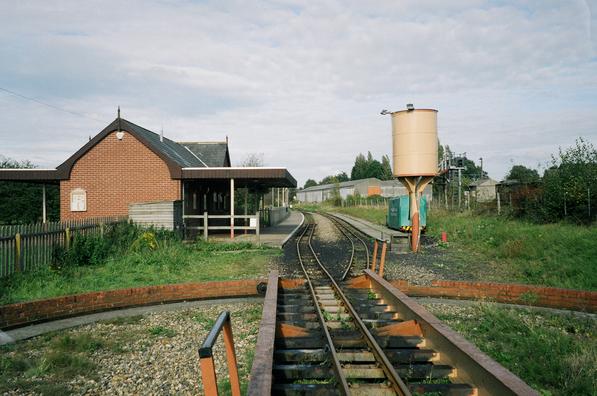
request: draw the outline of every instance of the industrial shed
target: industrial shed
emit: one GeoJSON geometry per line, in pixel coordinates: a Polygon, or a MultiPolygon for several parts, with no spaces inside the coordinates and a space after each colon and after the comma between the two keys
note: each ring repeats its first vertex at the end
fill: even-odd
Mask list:
{"type": "Polygon", "coordinates": [[[0,181],[20,181],[47,184],[60,184],[60,220],[90,219],[99,217],[141,215],[140,222],[170,228],[197,221],[188,216],[206,214],[223,217],[215,222],[229,222],[232,236],[235,228],[234,209],[235,191],[240,188],[246,188],[255,196],[263,197],[271,188],[280,188],[276,195],[286,197],[278,202],[278,206],[287,201],[288,189],[296,186],[296,181],[286,168],[255,168],[231,167],[228,141],[212,142],[176,142],[124,119],[118,117],[63,163],[54,169],[0,169],[0,181]]]}
{"type": "MultiPolygon", "coordinates": [[[[386,198],[408,194],[406,188],[397,180],[392,180],[382,181],[376,178],[363,179],[348,181],[335,184],[328,184],[315,186],[297,191],[296,199],[300,202],[322,202],[332,198],[334,190],[337,187],[342,199],[346,199],[349,195],[353,196],[368,197],[378,195],[386,198]]],[[[432,198],[432,190],[430,185],[423,192],[429,202],[432,198]]]]}

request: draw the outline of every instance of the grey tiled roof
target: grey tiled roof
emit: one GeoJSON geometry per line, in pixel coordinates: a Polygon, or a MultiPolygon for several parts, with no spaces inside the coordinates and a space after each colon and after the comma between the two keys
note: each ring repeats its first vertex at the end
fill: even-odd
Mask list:
{"type": "Polygon", "coordinates": [[[203,161],[208,167],[221,167],[230,166],[228,159],[228,147],[226,142],[179,142],[178,144],[187,148],[203,161]]]}
{"type": "Polygon", "coordinates": [[[165,137],[160,142],[160,135],[121,118],[121,127],[125,130],[129,130],[142,137],[145,141],[153,150],[161,153],[182,167],[218,167],[229,166],[226,161],[228,149],[226,142],[206,143],[178,143],[165,137]]]}

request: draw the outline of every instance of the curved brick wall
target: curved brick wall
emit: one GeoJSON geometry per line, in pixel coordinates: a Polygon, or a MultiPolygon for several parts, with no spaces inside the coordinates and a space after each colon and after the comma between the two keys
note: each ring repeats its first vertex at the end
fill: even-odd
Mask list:
{"type": "Polygon", "coordinates": [[[431,286],[412,285],[407,280],[395,280],[390,282],[406,294],[415,297],[440,297],[462,299],[486,299],[498,302],[516,304],[539,306],[553,308],[560,308],[597,313],[597,292],[517,284],[510,284],[487,282],[474,282],[437,280],[432,282],[431,286]]]}
{"type": "Polygon", "coordinates": [[[86,293],[0,306],[0,329],[22,326],[27,324],[95,312],[127,307],[188,300],[209,299],[224,297],[245,297],[257,295],[257,285],[266,280],[252,280],[243,280],[215,282],[174,284],[86,293]]]}

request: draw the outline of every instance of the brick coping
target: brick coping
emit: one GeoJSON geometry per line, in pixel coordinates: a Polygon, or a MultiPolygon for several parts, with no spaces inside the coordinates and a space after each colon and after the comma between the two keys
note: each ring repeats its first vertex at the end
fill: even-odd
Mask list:
{"type": "Polygon", "coordinates": [[[433,280],[430,286],[414,285],[406,280],[391,280],[392,284],[409,296],[416,297],[440,297],[458,299],[485,300],[505,303],[563,309],[597,313],[597,292],[530,285],[489,282],[467,281],[433,280]]]}
{"type": "Polygon", "coordinates": [[[266,282],[266,279],[247,279],[243,280],[218,281],[160,285],[122,289],[93,292],[11,304],[0,306],[0,329],[8,329],[46,321],[115,309],[174,302],[229,297],[249,297],[258,295],[258,284],[266,282]]]}
{"type": "MultiPolygon", "coordinates": [[[[18,303],[0,306],[0,329],[7,329],[47,321],[108,310],[155,304],[227,297],[248,297],[258,295],[257,285],[266,283],[266,279],[246,279],[244,280],[197,282],[161,285],[93,292],[18,303]]],[[[441,297],[445,298],[494,301],[504,303],[566,309],[593,313],[597,313],[597,292],[508,283],[433,280],[430,286],[413,285],[406,280],[394,280],[389,282],[411,297],[441,297]]]]}

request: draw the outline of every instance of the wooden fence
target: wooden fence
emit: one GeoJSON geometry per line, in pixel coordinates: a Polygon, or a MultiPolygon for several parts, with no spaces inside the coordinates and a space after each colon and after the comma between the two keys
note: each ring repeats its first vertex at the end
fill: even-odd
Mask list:
{"type": "Polygon", "coordinates": [[[5,277],[14,273],[33,270],[51,264],[52,253],[56,246],[68,249],[73,237],[78,234],[88,235],[101,233],[106,225],[110,225],[126,220],[126,218],[108,217],[91,219],[22,225],[0,225],[0,277],[5,277]]]}

